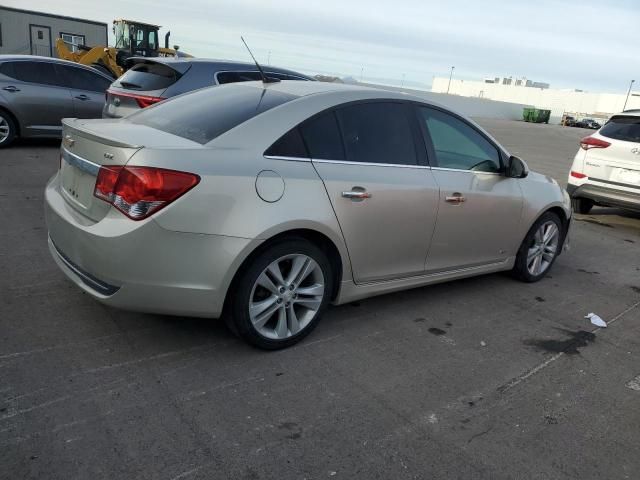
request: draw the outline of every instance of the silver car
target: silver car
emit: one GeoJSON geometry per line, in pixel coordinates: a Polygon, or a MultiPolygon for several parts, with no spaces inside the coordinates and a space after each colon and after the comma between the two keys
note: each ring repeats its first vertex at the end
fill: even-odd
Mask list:
{"type": "Polygon", "coordinates": [[[50,137],[60,137],[62,129],[61,119],[65,117],[90,118],[100,118],[105,99],[105,93],[113,79],[92,68],[68,61],[45,57],[21,55],[0,55],[0,148],[9,146],[15,138],[50,137]]]}
{"type": "Polygon", "coordinates": [[[554,179],[529,171],[523,161],[511,155],[476,124],[442,107],[404,94],[360,87],[314,82],[286,81],[264,85],[259,82],[223,85],[182,95],[119,120],[64,120],[61,168],[46,186],[46,216],[51,254],[64,273],[83,290],[104,304],[125,309],[176,315],[224,318],[237,335],[266,350],[289,346],[304,337],[316,326],[328,303],[340,304],[379,294],[486,273],[511,270],[521,281],[534,282],[543,278],[566,243],[571,217],[569,197],[554,179]]]}

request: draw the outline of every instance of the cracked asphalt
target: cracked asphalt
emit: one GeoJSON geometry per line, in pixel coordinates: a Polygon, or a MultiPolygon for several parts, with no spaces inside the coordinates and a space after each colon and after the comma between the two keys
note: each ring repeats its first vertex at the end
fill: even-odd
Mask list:
{"type": "MultiPolygon", "coordinates": [[[[0,333],[0,478],[5,479],[385,479],[638,479],[640,461],[640,215],[601,208],[575,219],[571,251],[561,256],[546,280],[535,284],[522,284],[501,273],[397,293],[330,309],[315,333],[292,349],[269,353],[252,349],[231,335],[220,322],[122,312],[99,305],[63,278],[48,254],[42,204],[44,183],[58,168],[57,142],[23,142],[10,150],[0,150],[0,333]],[[583,317],[593,311],[610,323],[607,329],[596,329],[583,317]]],[[[583,130],[494,120],[479,121],[507,147],[527,161],[530,167],[564,181],[583,130]]]]}

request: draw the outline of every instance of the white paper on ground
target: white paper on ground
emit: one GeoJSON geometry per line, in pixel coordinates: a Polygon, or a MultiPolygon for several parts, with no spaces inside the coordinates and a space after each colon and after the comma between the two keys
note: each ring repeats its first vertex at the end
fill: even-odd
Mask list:
{"type": "Polygon", "coordinates": [[[589,313],[583,318],[589,318],[592,324],[599,327],[605,328],[607,327],[607,323],[599,316],[594,313],[589,313]]]}

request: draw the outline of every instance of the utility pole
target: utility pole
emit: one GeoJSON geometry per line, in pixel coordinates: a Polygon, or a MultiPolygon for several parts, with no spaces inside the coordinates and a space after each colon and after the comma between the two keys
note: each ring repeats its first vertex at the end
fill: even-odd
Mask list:
{"type": "Polygon", "coordinates": [[[627,102],[631,92],[632,87],[635,81],[636,80],[631,80],[628,91],[623,108],[623,112],[626,108],[627,102]]]}
{"type": "Polygon", "coordinates": [[[449,94],[450,88],[453,72],[455,68],[453,65],[451,68],[449,81],[448,84],[447,92],[445,93],[449,94]]]}

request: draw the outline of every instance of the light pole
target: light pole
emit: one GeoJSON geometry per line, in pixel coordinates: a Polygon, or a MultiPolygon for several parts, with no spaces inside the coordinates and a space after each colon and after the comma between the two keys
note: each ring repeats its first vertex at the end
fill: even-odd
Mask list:
{"type": "Polygon", "coordinates": [[[403,88],[405,76],[404,72],[402,75],[401,88],[403,88]]]}
{"type": "Polygon", "coordinates": [[[453,72],[455,68],[453,65],[451,68],[449,80],[448,85],[447,92],[445,93],[449,94],[450,87],[452,78],[453,72]]]}
{"type": "Polygon", "coordinates": [[[360,79],[360,83],[362,83],[363,79],[363,75],[364,67],[362,67],[361,70],[360,79]]]}
{"type": "Polygon", "coordinates": [[[268,54],[267,65],[271,65],[270,64],[271,51],[269,49],[268,54]]]}
{"type": "Polygon", "coordinates": [[[627,102],[633,85],[635,81],[636,80],[631,80],[627,95],[625,101],[623,108],[623,112],[626,108],[627,102]]]}

